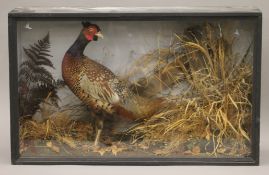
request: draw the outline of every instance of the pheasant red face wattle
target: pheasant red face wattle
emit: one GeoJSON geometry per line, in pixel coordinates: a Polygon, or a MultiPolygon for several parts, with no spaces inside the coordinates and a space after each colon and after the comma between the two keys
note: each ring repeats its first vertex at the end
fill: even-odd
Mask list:
{"type": "Polygon", "coordinates": [[[88,34],[85,35],[85,36],[88,41],[92,41],[94,37],[94,35],[88,34]]]}
{"type": "Polygon", "coordinates": [[[88,41],[96,40],[94,39],[97,38],[104,38],[101,32],[100,31],[98,32],[92,32],[90,33],[84,32],[84,35],[88,41]]]}

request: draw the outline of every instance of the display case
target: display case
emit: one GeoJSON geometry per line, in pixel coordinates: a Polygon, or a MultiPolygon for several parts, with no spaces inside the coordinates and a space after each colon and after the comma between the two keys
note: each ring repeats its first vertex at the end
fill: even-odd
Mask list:
{"type": "Polygon", "coordinates": [[[11,130],[11,150],[12,164],[72,164],[117,165],[259,165],[259,134],[262,16],[260,10],[241,8],[208,8],[204,7],[194,8],[181,7],[161,8],[154,7],[140,8],[50,8],[35,7],[31,8],[17,8],[9,13],[10,94],[11,130]]]}

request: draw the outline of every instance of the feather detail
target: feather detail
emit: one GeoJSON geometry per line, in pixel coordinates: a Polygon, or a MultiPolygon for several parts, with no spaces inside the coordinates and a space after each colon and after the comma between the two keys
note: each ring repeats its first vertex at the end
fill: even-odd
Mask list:
{"type": "Polygon", "coordinates": [[[118,94],[113,91],[108,84],[108,82],[92,81],[87,77],[87,75],[82,72],[81,73],[80,77],[79,85],[83,91],[89,95],[93,98],[98,100],[105,101],[112,104],[119,103],[120,99],[118,95],[118,94]]]}

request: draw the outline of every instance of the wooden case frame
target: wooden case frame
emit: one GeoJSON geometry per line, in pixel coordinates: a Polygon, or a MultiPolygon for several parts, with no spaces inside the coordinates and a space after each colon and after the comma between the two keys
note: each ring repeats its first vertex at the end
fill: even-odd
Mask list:
{"type": "Polygon", "coordinates": [[[262,15],[260,11],[255,9],[215,8],[99,8],[17,8],[10,12],[8,16],[9,44],[9,62],[10,90],[11,142],[11,156],[12,164],[42,164],[46,165],[51,164],[67,164],[90,165],[259,165],[259,147],[260,125],[260,119],[261,65],[262,22],[262,15]],[[21,158],[19,152],[19,130],[18,85],[17,36],[17,22],[25,20],[34,20],[41,21],[52,20],[59,21],[76,20],[81,21],[87,19],[98,21],[99,20],[179,20],[183,18],[187,19],[222,18],[231,17],[239,19],[244,18],[251,18],[255,20],[256,29],[254,39],[253,79],[253,98],[252,135],[251,156],[243,158],[164,158],[166,157],[158,158],[84,158],[42,158],[38,157],[26,158],[21,158]]]}

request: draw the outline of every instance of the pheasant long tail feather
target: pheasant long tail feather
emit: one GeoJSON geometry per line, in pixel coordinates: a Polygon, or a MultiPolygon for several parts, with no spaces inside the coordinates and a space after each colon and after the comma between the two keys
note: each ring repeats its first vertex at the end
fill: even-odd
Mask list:
{"type": "Polygon", "coordinates": [[[129,99],[127,103],[126,103],[122,106],[118,107],[117,112],[127,117],[128,118],[136,120],[142,118],[146,118],[151,116],[159,109],[161,105],[164,100],[161,98],[154,99],[150,99],[139,96],[134,95],[131,99],[129,99]]]}
{"type": "Polygon", "coordinates": [[[139,117],[137,115],[132,112],[127,110],[123,107],[118,105],[114,105],[113,108],[115,112],[115,114],[116,114],[125,119],[130,120],[135,120],[139,117]]]}

